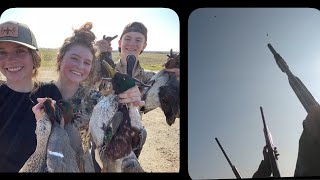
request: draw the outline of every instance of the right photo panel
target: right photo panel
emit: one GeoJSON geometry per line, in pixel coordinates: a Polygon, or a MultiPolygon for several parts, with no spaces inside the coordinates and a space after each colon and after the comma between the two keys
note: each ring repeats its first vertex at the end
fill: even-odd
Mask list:
{"type": "Polygon", "coordinates": [[[188,169],[191,179],[238,179],[242,178],[320,176],[320,109],[319,105],[320,99],[320,14],[319,10],[311,8],[200,8],[193,11],[189,17],[188,24],[188,169]]]}

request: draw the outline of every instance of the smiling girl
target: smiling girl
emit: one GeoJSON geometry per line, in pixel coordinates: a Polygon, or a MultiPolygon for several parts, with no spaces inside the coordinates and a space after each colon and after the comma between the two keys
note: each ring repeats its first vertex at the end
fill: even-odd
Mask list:
{"type": "Polygon", "coordinates": [[[61,96],[58,89],[54,84],[37,82],[35,78],[36,78],[41,61],[36,40],[32,32],[26,24],[11,21],[0,24],[1,33],[0,34],[0,72],[6,77],[6,81],[2,84],[0,84],[0,148],[0,172],[18,172],[25,162],[34,151],[36,147],[36,136],[35,132],[36,126],[36,121],[32,109],[38,97],[50,97],[56,100],[61,99],[61,96]]]}

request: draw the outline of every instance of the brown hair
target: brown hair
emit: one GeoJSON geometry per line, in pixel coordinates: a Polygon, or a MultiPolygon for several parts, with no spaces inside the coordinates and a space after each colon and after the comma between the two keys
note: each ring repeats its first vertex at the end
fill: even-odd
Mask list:
{"type": "Polygon", "coordinates": [[[38,74],[38,68],[40,67],[41,63],[42,60],[40,55],[38,51],[30,49],[28,50],[30,51],[33,61],[33,71],[34,69],[32,76],[34,79],[38,74]]]}
{"type": "Polygon", "coordinates": [[[65,39],[63,44],[59,50],[57,58],[57,71],[61,70],[60,69],[60,64],[65,53],[70,50],[73,46],[80,45],[89,49],[93,55],[93,59],[91,64],[92,66],[91,70],[88,77],[87,76],[87,80],[91,78],[93,74],[93,72],[95,68],[94,66],[96,58],[97,49],[94,44],[95,44],[95,40],[96,38],[95,34],[91,31],[92,27],[92,23],[91,22],[87,22],[78,29],[74,29],[73,28],[74,32],[72,36],[65,39]]]}

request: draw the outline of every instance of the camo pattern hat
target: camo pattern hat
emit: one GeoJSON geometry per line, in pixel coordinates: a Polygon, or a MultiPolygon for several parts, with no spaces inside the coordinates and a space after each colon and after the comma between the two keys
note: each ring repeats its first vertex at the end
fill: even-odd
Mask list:
{"type": "Polygon", "coordinates": [[[144,25],[143,23],[139,22],[131,22],[133,23],[129,23],[124,29],[120,38],[121,39],[123,35],[129,32],[138,32],[144,35],[147,42],[147,29],[144,25]]]}
{"type": "Polygon", "coordinates": [[[37,42],[33,33],[26,24],[20,23],[13,21],[6,21],[8,22],[1,23],[0,26],[0,42],[14,42],[22,45],[34,50],[38,50],[37,42]]]}

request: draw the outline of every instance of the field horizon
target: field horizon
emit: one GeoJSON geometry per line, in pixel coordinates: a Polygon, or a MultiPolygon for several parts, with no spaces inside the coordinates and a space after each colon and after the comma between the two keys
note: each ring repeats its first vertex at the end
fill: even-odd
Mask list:
{"type": "MultiPolygon", "coordinates": [[[[39,48],[40,53],[42,60],[41,65],[39,69],[39,73],[37,77],[37,80],[42,81],[47,81],[56,80],[58,73],[57,75],[56,66],[56,59],[58,51],[58,48],[39,48]]],[[[139,58],[140,64],[145,70],[150,71],[158,71],[164,68],[162,66],[167,60],[167,55],[171,52],[169,51],[144,51],[140,56],[139,58]]],[[[118,61],[120,57],[120,53],[117,51],[112,51],[112,55],[114,62],[118,61]]],[[[6,80],[6,78],[0,72],[0,80],[6,80]]]]}

